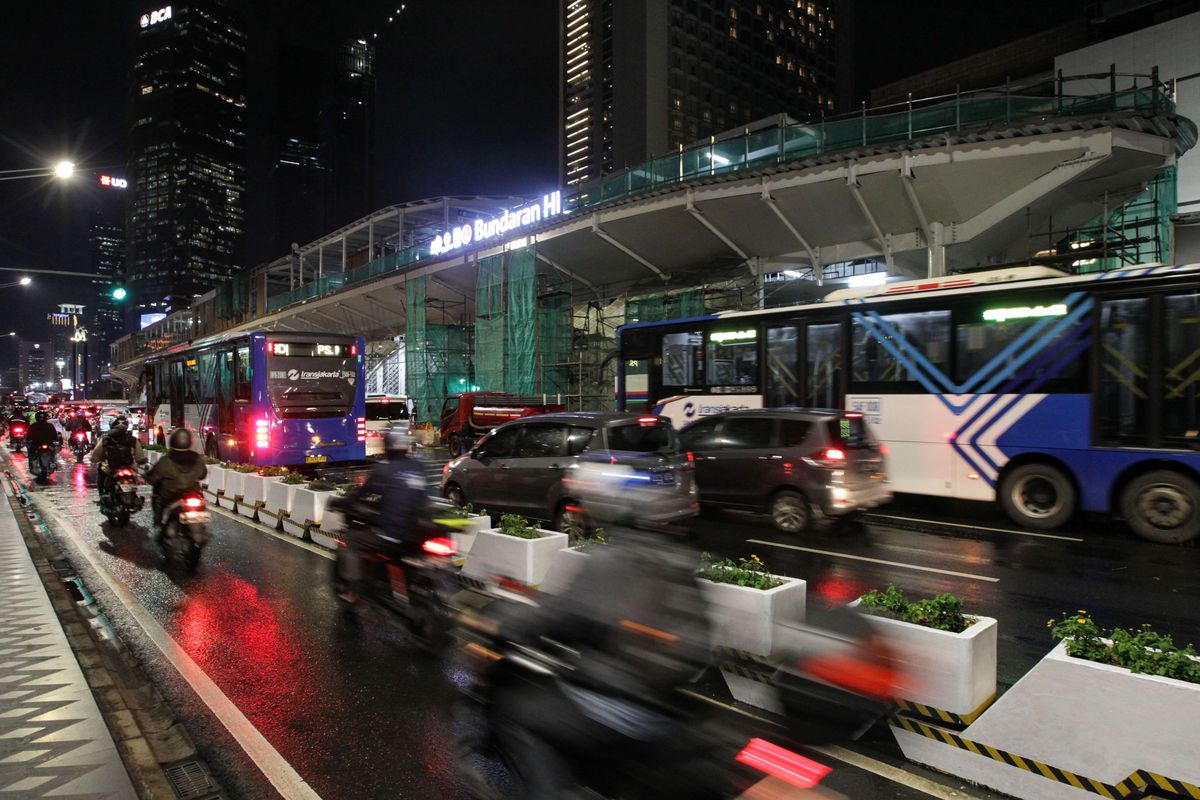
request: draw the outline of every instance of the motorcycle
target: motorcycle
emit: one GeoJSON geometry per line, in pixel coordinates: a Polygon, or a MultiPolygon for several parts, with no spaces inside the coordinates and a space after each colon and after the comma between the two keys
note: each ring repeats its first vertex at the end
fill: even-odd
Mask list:
{"type": "Polygon", "coordinates": [[[12,453],[19,453],[25,445],[25,437],[27,429],[26,425],[19,422],[13,422],[9,430],[9,448],[12,453]]]}
{"type": "Polygon", "coordinates": [[[197,568],[203,549],[211,537],[208,524],[211,520],[201,489],[197,486],[190,489],[159,513],[159,542],[166,560],[181,563],[190,573],[197,568]]]}
{"type": "Polygon", "coordinates": [[[400,541],[372,532],[377,520],[377,509],[373,501],[360,499],[335,504],[326,513],[325,524],[333,530],[338,544],[333,565],[333,589],[344,618],[357,623],[360,611],[371,610],[399,621],[422,649],[432,653],[440,653],[449,641],[454,619],[449,599],[461,590],[452,563],[458,547],[447,533],[461,522],[439,514],[437,509],[449,504],[437,503],[423,525],[424,537],[419,554],[401,554],[405,549],[400,541]]]}
{"type": "Polygon", "coordinates": [[[126,466],[117,468],[109,483],[107,490],[101,494],[100,505],[102,514],[108,519],[111,524],[121,528],[128,525],[131,515],[141,510],[144,506],[144,498],[137,493],[137,476],[134,468],[126,466]]]}
{"type": "Polygon", "coordinates": [[[76,463],[82,463],[84,457],[89,453],[91,448],[87,431],[75,431],[71,436],[71,450],[76,458],[76,463]]]}
{"type": "Polygon", "coordinates": [[[47,482],[50,475],[57,470],[57,448],[47,444],[40,444],[31,448],[29,455],[30,468],[38,482],[43,483],[47,482]]]}

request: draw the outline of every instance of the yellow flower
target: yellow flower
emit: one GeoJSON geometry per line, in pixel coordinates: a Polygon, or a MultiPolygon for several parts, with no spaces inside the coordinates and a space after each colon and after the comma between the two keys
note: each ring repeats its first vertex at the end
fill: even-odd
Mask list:
{"type": "Polygon", "coordinates": [[[1083,618],[1080,618],[1076,620],[1078,624],[1086,624],[1087,620],[1083,618]]]}

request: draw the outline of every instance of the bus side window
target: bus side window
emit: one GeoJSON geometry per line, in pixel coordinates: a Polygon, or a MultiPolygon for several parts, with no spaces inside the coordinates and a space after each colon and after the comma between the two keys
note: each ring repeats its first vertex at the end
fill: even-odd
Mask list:
{"type": "Polygon", "coordinates": [[[1150,378],[1147,368],[1149,361],[1148,334],[1149,300],[1145,298],[1110,299],[1101,303],[1100,376],[1099,392],[1096,397],[1099,440],[1105,443],[1146,443],[1149,437],[1149,388],[1150,378]]]}
{"type": "Polygon", "coordinates": [[[237,402],[248,402],[251,398],[251,375],[249,346],[239,346],[236,350],[234,365],[234,397],[237,402]]]}
{"type": "Polygon", "coordinates": [[[1200,449],[1200,292],[1164,297],[1164,357],[1162,361],[1163,433],[1167,441],[1183,442],[1184,446],[1200,449]]]}
{"type": "Polygon", "coordinates": [[[219,411],[219,423],[225,430],[232,430],[233,424],[234,374],[234,354],[232,350],[224,350],[218,354],[216,389],[216,400],[219,411]]]}
{"type": "Polygon", "coordinates": [[[767,340],[766,406],[774,407],[800,404],[800,387],[797,374],[799,353],[798,346],[798,328],[794,326],[768,328],[767,340]]]}
{"type": "Polygon", "coordinates": [[[662,338],[662,385],[668,387],[687,387],[700,385],[700,375],[704,367],[702,343],[703,336],[700,331],[666,334],[662,338]]]}
{"type": "Polygon", "coordinates": [[[804,404],[811,407],[838,408],[842,405],[840,391],[842,362],[841,327],[839,323],[806,325],[805,390],[804,404]]]}

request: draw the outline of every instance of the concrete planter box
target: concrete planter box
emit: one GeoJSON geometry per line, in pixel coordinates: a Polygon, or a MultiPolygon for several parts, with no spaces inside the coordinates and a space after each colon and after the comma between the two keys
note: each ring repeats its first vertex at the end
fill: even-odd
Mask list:
{"type": "MultiPolygon", "coordinates": [[[[804,621],[806,611],[806,584],[804,580],[774,575],[784,583],[771,589],[763,590],[700,579],[699,584],[709,608],[712,625],[712,645],[716,648],[729,648],[767,659],[775,654],[782,631],[781,623],[804,621]]],[[[776,712],[783,710],[773,687],[723,669],[722,674],[733,697],[738,701],[776,712]]]]}
{"type": "MultiPolygon", "coordinates": [[[[561,593],[569,586],[576,576],[585,566],[592,554],[573,548],[564,548],[558,552],[555,560],[541,586],[541,590],[550,593],[561,593]]],[[[605,545],[594,545],[594,547],[602,547],[605,545]]]]}
{"type": "Polygon", "coordinates": [[[161,458],[163,454],[157,451],[146,450],[144,451],[148,464],[152,466],[161,458]]]}
{"type": "Polygon", "coordinates": [[[284,483],[280,479],[266,484],[265,491],[265,505],[260,511],[260,519],[268,524],[274,524],[277,529],[281,528],[284,520],[290,515],[294,493],[297,488],[302,488],[301,485],[284,483]]]}
{"type": "Polygon", "coordinates": [[[464,557],[468,555],[472,548],[477,534],[481,531],[491,529],[491,521],[489,516],[483,515],[471,516],[467,521],[469,524],[462,528],[453,530],[451,537],[457,547],[457,556],[464,557]]]}
{"type": "Polygon", "coordinates": [[[234,508],[238,499],[243,496],[243,489],[245,474],[232,469],[227,469],[225,476],[225,490],[224,495],[218,502],[219,506],[225,508],[234,508]]]}
{"type": "Polygon", "coordinates": [[[224,489],[227,469],[217,465],[209,465],[207,468],[207,474],[204,486],[207,492],[211,495],[215,497],[224,489]]]}
{"type": "MultiPolygon", "coordinates": [[[[964,738],[1114,786],[1139,769],[1200,786],[1200,759],[1196,756],[1200,733],[1200,685],[1167,678],[1132,673],[1125,669],[1069,657],[1061,642],[963,733],[964,738]]],[[[1013,796],[1032,800],[1093,799],[1097,795],[935,741],[904,730],[892,728],[907,758],[1013,796]]]]}
{"type": "Polygon", "coordinates": [[[238,512],[242,516],[253,519],[257,519],[259,509],[266,504],[266,491],[268,486],[279,481],[280,477],[266,477],[251,473],[244,476],[242,489],[243,501],[239,503],[238,512]]]}
{"type": "MultiPolygon", "coordinates": [[[[997,647],[997,622],[994,618],[973,616],[975,622],[958,634],[874,615],[866,615],[892,648],[906,676],[903,699],[964,716],[977,711],[994,697],[996,690],[997,647]]],[[[859,601],[855,601],[851,606],[857,608],[859,601]]]]}
{"type": "Polygon", "coordinates": [[[425,447],[434,447],[438,445],[438,431],[435,429],[418,429],[413,432],[413,436],[416,444],[425,447]]]}
{"type": "Polygon", "coordinates": [[[328,533],[317,527],[313,527],[309,529],[310,538],[314,543],[326,548],[333,550],[339,546],[336,538],[328,533]]]}
{"type": "Polygon", "coordinates": [[[322,519],[326,503],[336,495],[336,491],[316,491],[310,490],[301,485],[296,485],[294,489],[290,514],[283,522],[283,531],[302,539],[312,526],[319,525],[322,519]]]}
{"type": "Polygon", "coordinates": [[[470,553],[464,562],[463,575],[481,580],[490,580],[498,576],[505,576],[531,586],[541,585],[559,552],[567,546],[568,535],[540,529],[541,537],[537,539],[525,539],[500,533],[496,528],[477,532],[470,553]]]}

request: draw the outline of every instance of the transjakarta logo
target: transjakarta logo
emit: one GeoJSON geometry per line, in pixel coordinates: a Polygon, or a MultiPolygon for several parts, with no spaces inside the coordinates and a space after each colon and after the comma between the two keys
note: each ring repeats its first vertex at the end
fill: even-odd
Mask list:
{"type": "Polygon", "coordinates": [[[521,229],[558,215],[562,213],[561,192],[556,191],[544,196],[540,203],[535,202],[520,208],[505,211],[503,215],[489,220],[477,220],[472,224],[458,226],[434,238],[430,246],[430,255],[436,256],[451,252],[475,243],[480,243],[521,229]]]}
{"type": "Polygon", "coordinates": [[[172,7],[168,5],[158,10],[153,11],[148,14],[141,15],[140,20],[140,27],[144,29],[168,20],[172,18],[172,7]]]}
{"type": "Polygon", "coordinates": [[[290,381],[330,379],[341,379],[353,383],[356,379],[356,374],[352,371],[304,371],[293,369],[284,371],[272,371],[268,374],[271,380],[286,380],[290,381]]]}

